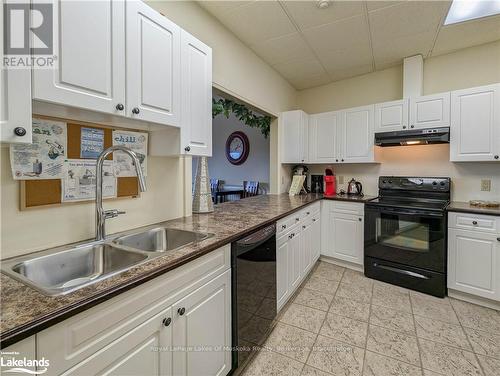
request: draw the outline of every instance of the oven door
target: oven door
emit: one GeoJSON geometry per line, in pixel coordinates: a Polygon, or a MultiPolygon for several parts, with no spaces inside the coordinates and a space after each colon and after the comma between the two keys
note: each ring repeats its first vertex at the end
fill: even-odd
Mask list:
{"type": "Polygon", "coordinates": [[[433,271],[444,273],[446,269],[446,217],[444,212],[437,212],[390,207],[365,205],[365,256],[433,271]]]}

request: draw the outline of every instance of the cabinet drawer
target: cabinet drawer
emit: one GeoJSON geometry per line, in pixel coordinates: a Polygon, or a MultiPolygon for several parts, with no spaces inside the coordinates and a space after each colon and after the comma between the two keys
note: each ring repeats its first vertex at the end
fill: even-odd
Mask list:
{"type": "Polygon", "coordinates": [[[37,334],[37,356],[46,358],[51,360],[50,374],[59,374],[87,358],[156,314],[164,310],[177,300],[230,268],[230,244],[212,252],[174,270],[156,278],[66,320],[37,334]]]}
{"type": "Polygon", "coordinates": [[[362,203],[356,203],[340,201],[332,201],[331,203],[330,210],[335,212],[336,213],[349,214],[353,215],[362,216],[364,215],[364,204],[362,203]]]}
{"type": "Polygon", "coordinates": [[[471,213],[459,213],[451,212],[448,217],[449,221],[448,226],[451,228],[475,230],[485,232],[493,233],[500,232],[500,221],[499,217],[492,216],[486,215],[482,215],[471,213]]]}
{"type": "Polygon", "coordinates": [[[317,202],[309,205],[305,208],[300,211],[299,214],[300,219],[305,219],[309,218],[320,211],[320,202],[317,202]]]}
{"type": "Polygon", "coordinates": [[[291,215],[282,219],[277,222],[277,229],[276,227],[277,236],[287,233],[290,230],[299,222],[300,218],[298,213],[295,213],[291,215]]]}

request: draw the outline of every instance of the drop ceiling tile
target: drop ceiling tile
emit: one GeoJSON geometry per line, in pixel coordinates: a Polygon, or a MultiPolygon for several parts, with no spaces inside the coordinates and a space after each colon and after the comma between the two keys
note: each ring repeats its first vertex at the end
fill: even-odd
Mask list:
{"type": "Polygon", "coordinates": [[[396,39],[392,38],[388,43],[383,43],[379,42],[373,44],[375,66],[377,70],[384,69],[401,63],[402,59],[413,55],[422,54],[424,57],[428,55],[432,47],[435,36],[435,32],[425,32],[423,33],[404,36],[396,39]]]}
{"type": "Polygon", "coordinates": [[[282,37],[271,39],[253,46],[252,47],[253,51],[269,64],[273,65],[303,58],[307,58],[314,59],[314,56],[310,48],[299,33],[295,33],[282,37]]]}
{"type": "Polygon", "coordinates": [[[369,39],[368,26],[365,17],[360,15],[325,25],[305,30],[303,33],[306,39],[309,44],[317,54],[321,54],[322,51],[333,50],[347,50],[353,45],[369,45],[369,39]]]}
{"type": "Polygon", "coordinates": [[[270,39],[290,34],[295,33],[296,29],[277,1],[255,1],[246,5],[240,6],[228,12],[221,14],[215,16],[241,40],[248,45],[254,45],[270,39]]]}
{"type": "Polygon", "coordinates": [[[404,2],[405,1],[382,1],[372,0],[368,0],[367,2],[366,0],[367,6],[367,10],[369,11],[373,11],[379,9],[388,7],[396,5],[398,5],[404,2]]]}
{"type": "Polygon", "coordinates": [[[449,6],[450,1],[410,1],[394,6],[379,9],[369,13],[370,29],[373,43],[379,45],[389,43],[393,40],[408,36],[430,32],[436,33],[449,6]]]}
{"type": "Polygon", "coordinates": [[[300,77],[307,78],[316,77],[322,75],[326,75],[326,73],[319,61],[315,58],[300,58],[295,60],[287,62],[274,65],[273,68],[286,78],[291,79],[296,77],[300,77]]]}
{"type": "Polygon", "coordinates": [[[330,76],[334,76],[338,70],[343,70],[358,66],[372,66],[372,62],[373,58],[370,46],[368,42],[364,43],[352,44],[350,48],[342,50],[323,50],[317,53],[317,55],[320,61],[330,75],[330,76]]]}
{"type": "Polygon", "coordinates": [[[204,8],[209,12],[215,16],[218,14],[226,13],[227,12],[233,10],[238,7],[252,2],[250,1],[232,1],[234,0],[229,1],[198,1],[198,4],[204,8]]]}
{"type": "Polygon", "coordinates": [[[462,23],[445,26],[442,26],[439,32],[432,54],[433,56],[450,52],[460,49],[495,41],[496,40],[500,40],[500,16],[494,16],[462,23]]]}
{"type": "Polygon", "coordinates": [[[317,7],[317,1],[282,1],[282,3],[299,28],[303,30],[309,28],[329,23],[354,16],[362,14],[363,10],[363,3],[360,1],[332,1],[327,9],[321,9],[317,7]]]}
{"type": "Polygon", "coordinates": [[[366,64],[364,65],[357,66],[353,66],[346,68],[340,69],[336,69],[335,72],[330,73],[330,77],[331,77],[333,81],[336,81],[349,78],[360,75],[372,72],[373,68],[372,64],[366,64]]]}

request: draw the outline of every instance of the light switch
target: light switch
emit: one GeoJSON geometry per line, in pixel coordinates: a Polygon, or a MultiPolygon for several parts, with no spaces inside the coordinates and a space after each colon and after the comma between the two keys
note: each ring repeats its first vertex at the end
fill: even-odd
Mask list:
{"type": "Polygon", "coordinates": [[[491,191],[491,180],[489,179],[482,179],[481,182],[481,191],[487,191],[487,192],[491,191]]]}

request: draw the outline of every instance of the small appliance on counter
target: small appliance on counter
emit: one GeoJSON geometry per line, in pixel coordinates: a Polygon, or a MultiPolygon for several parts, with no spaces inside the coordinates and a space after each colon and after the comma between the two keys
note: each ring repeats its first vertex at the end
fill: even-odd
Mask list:
{"type": "Polygon", "coordinates": [[[347,190],[347,194],[349,195],[358,196],[363,196],[362,189],[362,184],[354,179],[353,177],[348,184],[347,190]]]}
{"type": "Polygon", "coordinates": [[[307,166],[303,165],[297,165],[292,168],[292,180],[295,175],[301,176],[305,176],[303,187],[304,192],[310,192],[307,188],[307,183],[309,180],[309,170],[307,166]]]}
{"type": "Polygon", "coordinates": [[[324,175],[322,174],[311,174],[310,176],[311,180],[310,185],[310,192],[313,193],[323,193],[324,175]]]}
{"type": "Polygon", "coordinates": [[[324,195],[327,196],[334,196],[336,193],[336,178],[331,169],[327,168],[325,171],[324,181],[325,183],[325,190],[324,195]]]}

